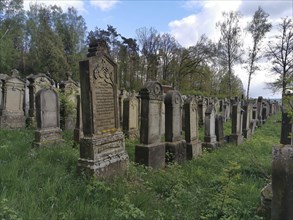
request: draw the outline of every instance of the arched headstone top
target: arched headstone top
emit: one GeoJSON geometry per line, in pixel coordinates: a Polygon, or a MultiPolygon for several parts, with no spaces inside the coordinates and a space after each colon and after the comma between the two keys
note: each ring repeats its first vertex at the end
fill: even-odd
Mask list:
{"type": "Polygon", "coordinates": [[[144,99],[161,100],[162,100],[163,94],[162,86],[159,82],[155,81],[150,81],[146,83],[145,84],[142,88],[141,87],[140,94],[141,98],[144,99]]]}
{"type": "Polygon", "coordinates": [[[51,86],[55,85],[55,81],[46,73],[39,73],[37,74],[30,74],[28,77],[27,75],[27,79],[31,85],[34,85],[35,83],[40,84],[50,84],[47,86],[51,86]]]}
{"type": "Polygon", "coordinates": [[[179,92],[175,90],[170,90],[170,92],[169,90],[165,96],[164,101],[165,105],[170,105],[168,106],[173,105],[171,106],[176,105],[177,105],[181,106],[182,100],[181,96],[179,92]]]}

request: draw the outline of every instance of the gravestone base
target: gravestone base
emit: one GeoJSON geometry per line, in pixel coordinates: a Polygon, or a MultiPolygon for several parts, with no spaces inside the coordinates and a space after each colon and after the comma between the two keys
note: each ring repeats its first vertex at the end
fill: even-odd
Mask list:
{"type": "Polygon", "coordinates": [[[26,122],[26,127],[31,128],[36,128],[36,124],[35,117],[29,117],[31,116],[27,117],[26,122]]]}
{"type": "Polygon", "coordinates": [[[128,165],[128,155],[125,150],[124,136],[122,132],[118,132],[106,136],[98,137],[85,137],[80,140],[80,158],[78,161],[77,169],[79,173],[83,172],[90,175],[93,175],[100,179],[105,179],[110,178],[117,175],[122,175],[127,171],[128,165]]]}
{"type": "Polygon", "coordinates": [[[152,144],[146,145],[140,144],[135,146],[135,161],[136,163],[151,167],[155,169],[157,169],[165,167],[165,143],[155,143],[157,144],[152,144]]]}
{"type": "Polygon", "coordinates": [[[217,139],[218,145],[218,147],[223,146],[225,143],[225,139],[226,138],[222,137],[218,140],[217,139]]]}
{"type": "Polygon", "coordinates": [[[186,143],[186,158],[187,160],[191,160],[196,158],[200,156],[202,153],[202,146],[201,142],[198,141],[198,140],[195,140],[191,141],[191,143],[186,143]]]}
{"type": "Polygon", "coordinates": [[[217,142],[206,142],[202,143],[202,148],[205,148],[207,151],[211,151],[216,149],[219,148],[219,143],[217,142]]]}
{"type": "Polygon", "coordinates": [[[52,128],[50,129],[44,129],[35,131],[35,140],[33,143],[33,147],[53,147],[58,145],[64,142],[64,141],[62,138],[62,130],[59,128],[52,128]]]}
{"type": "Polygon", "coordinates": [[[239,145],[243,143],[244,139],[242,135],[243,134],[231,134],[229,137],[229,142],[232,143],[236,143],[234,144],[239,145]]]}
{"type": "Polygon", "coordinates": [[[76,128],[74,130],[73,138],[74,142],[74,146],[75,146],[79,145],[81,137],[81,133],[80,129],[76,128]]]}
{"type": "Polygon", "coordinates": [[[124,131],[125,137],[129,139],[135,139],[139,137],[139,131],[136,129],[131,129],[127,131],[124,131]]]}
{"type": "Polygon", "coordinates": [[[244,138],[248,139],[252,136],[251,129],[246,129],[248,130],[243,130],[243,134],[244,138]]]}
{"type": "Polygon", "coordinates": [[[272,219],[284,220],[287,219],[293,219],[293,207],[292,209],[293,200],[293,146],[289,145],[284,145],[280,144],[280,145],[273,146],[272,153],[272,189],[273,193],[272,204],[272,210],[271,215],[272,219]]]}
{"type": "Polygon", "coordinates": [[[25,128],[25,120],[26,120],[24,115],[4,115],[0,116],[0,128],[8,128],[12,129],[17,128],[25,128]]]}
{"type": "Polygon", "coordinates": [[[165,158],[167,163],[172,162],[176,162],[179,164],[180,164],[186,161],[186,141],[184,140],[179,140],[181,141],[171,142],[166,142],[166,158],[165,158]]]}

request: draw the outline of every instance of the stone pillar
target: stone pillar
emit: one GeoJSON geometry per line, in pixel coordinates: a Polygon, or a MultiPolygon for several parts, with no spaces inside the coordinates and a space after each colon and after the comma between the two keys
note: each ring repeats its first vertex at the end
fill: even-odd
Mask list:
{"type": "Polygon", "coordinates": [[[184,139],[183,141],[181,135],[182,129],[182,119],[181,104],[182,100],[179,91],[171,90],[166,93],[164,100],[165,106],[165,126],[166,156],[166,162],[174,162],[181,163],[186,161],[186,143],[184,139]]]}
{"type": "Polygon", "coordinates": [[[262,110],[263,112],[263,97],[261,96],[259,96],[257,100],[257,112],[258,126],[261,126],[263,123],[262,110]]]}
{"type": "Polygon", "coordinates": [[[135,162],[141,164],[155,168],[161,168],[165,166],[165,143],[161,143],[160,127],[161,119],[161,108],[163,96],[162,86],[159,82],[151,81],[146,83],[140,91],[141,103],[141,117],[140,140],[140,144],[135,146],[135,162]]]}
{"type": "Polygon", "coordinates": [[[202,145],[200,141],[199,140],[198,130],[199,126],[198,121],[198,106],[196,100],[194,96],[191,96],[186,100],[184,104],[185,118],[185,134],[186,146],[187,154],[186,156],[188,160],[190,160],[197,157],[202,154],[202,145]]]}
{"type": "Polygon", "coordinates": [[[205,113],[205,120],[204,135],[205,133],[204,139],[204,143],[201,145],[209,150],[211,150],[216,149],[218,146],[218,144],[215,132],[215,110],[214,105],[208,105],[207,109],[205,113]]]}
{"type": "Polygon", "coordinates": [[[117,175],[121,175],[126,172],[128,165],[128,156],[125,149],[124,135],[120,128],[119,117],[118,91],[117,84],[117,65],[111,59],[107,52],[107,46],[105,41],[98,40],[90,44],[89,52],[86,60],[80,62],[81,98],[82,112],[83,132],[84,136],[80,141],[80,157],[78,161],[78,172],[84,171],[99,178],[110,178],[117,175]]]}
{"type": "Polygon", "coordinates": [[[77,95],[76,98],[76,122],[74,132],[74,146],[76,146],[80,143],[80,139],[83,137],[82,120],[82,113],[81,104],[80,95],[77,95]]]}
{"type": "Polygon", "coordinates": [[[134,139],[138,137],[139,136],[139,132],[138,128],[139,124],[138,118],[139,120],[139,111],[138,113],[139,107],[139,102],[135,94],[135,92],[133,92],[128,98],[124,99],[123,108],[123,131],[126,137],[130,139],[134,139]]]}
{"type": "Polygon", "coordinates": [[[37,129],[35,132],[35,140],[33,143],[33,147],[53,147],[63,142],[62,135],[60,127],[60,109],[58,96],[57,92],[52,89],[40,89],[36,95],[36,121],[37,129]]]}
{"type": "Polygon", "coordinates": [[[119,117],[120,125],[122,125],[123,121],[123,107],[124,99],[126,99],[128,95],[128,93],[125,89],[121,89],[120,91],[119,98],[119,117]]]}
{"type": "Polygon", "coordinates": [[[10,72],[12,72],[11,76],[4,77],[4,79],[2,75],[1,85],[2,84],[1,96],[0,123],[0,128],[25,128],[25,122],[24,101],[25,83],[19,76],[19,72],[15,69],[10,72]]]}
{"type": "Polygon", "coordinates": [[[234,105],[233,103],[232,110],[232,131],[230,136],[229,139],[231,143],[236,143],[234,144],[239,145],[243,142],[242,129],[242,114],[241,103],[238,101],[236,101],[234,105]]]}

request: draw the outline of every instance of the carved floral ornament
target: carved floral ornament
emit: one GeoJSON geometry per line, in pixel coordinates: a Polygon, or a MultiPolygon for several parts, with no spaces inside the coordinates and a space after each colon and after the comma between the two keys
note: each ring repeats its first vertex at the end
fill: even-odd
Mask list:
{"type": "Polygon", "coordinates": [[[104,58],[103,58],[99,60],[93,72],[95,80],[96,79],[100,78],[106,80],[104,81],[110,84],[113,84],[113,80],[112,80],[114,73],[114,67],[104,58]]]}

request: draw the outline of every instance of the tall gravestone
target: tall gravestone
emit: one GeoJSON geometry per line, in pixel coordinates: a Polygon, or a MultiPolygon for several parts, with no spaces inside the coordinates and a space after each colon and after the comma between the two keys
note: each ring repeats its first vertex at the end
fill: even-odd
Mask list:
{"type": "Polygon", "coordinates": [[[181,96],[179,92],[175,90],[169,90],[165,96],[164,100],[165,106],[165,130],[166,152],[168,156],[166,159],[167,162],[174,162],[181,163],[186,161],[186,143],[184,139],[183,141],[181,136],[182,130],[182,115],[181,104],[182,100],[181,96]]]}
{"type": "Polygon", "coordinates": [[[161,168],[165,166],[165,143],[161,143],[160,127],[161,119],[161,106],[163,103],[163,94],[162,87],[160,83],[153,81],[151,81],[146,83],[140,91],[141,105],[141,116],[140,139],[140,144],[135,146],[135,162],[141,164],[155,168],[161,168]]]}
{"type": "Polygon", "coordinates": [[[231,143],[235,143],[236,145],[240,145],[243,141],[242,128],[243,112],[241,108],[241,102],[236,100],[232,106],[232,130],[229,140],[231,143]]]}
{"type": "Polygon", "coordinates": [[[35,99],[36,107],[36,121],[37,129],[35,132],[35,140],[32,145],[35,147],[39,147],[54,146],[59,144],[63,142],[62,137],[60,126],[60,109],[58,96],[57,92],[51,89],[42,89],[37,92],[35,99]]]}
{"type": "Polygon", "coordinates": [[[274,220],[293,219],[293,158],[292,131],[292,121],[287,112],[292,111],[293,95],[287,94],[282,97],[283,106],[282,113],[282,122],[281,137],[280,144],[273,146],[272,155],[273,158],[272,163],[272,189],[273,193],[272,202],[271,219],[274,220]]]}
{"type": "Polygon", "coordinates": [[[119,94],[119,117],[120,125],[122,125],[123,121],[123,112],[124,106],[123,108],[124,100],[125,99],[127,98],[129,94],[128,93],[125,89],[121,89],[119,94]]]}
{"type": "Polygon", "coordinates": [[[19,76],[19,72],[15,69],[11,71],[11,75],[1,79],[2,87],[1,98],[0,121],[0,128],[25,128],[25,122],[24,101],[25,83],[19,76]]]}
{"type": "Polygon", "coordinates": [[[76,123],[76,118],[77,108],[76,110],[77,102],[77,98],[76,98],[79,93],[79,87],[78,83],[74,81],[71,77],[72,77],[72,73],[67,71],[66,76],[67,76],[67,80],[63,81],[60,82],[59,87],[61,91],[63,98],[61,101],[61,107],[60,105],[61,111],[61,128],[65,130],[74,130],[76,123]]]}
{"type": "Polygon", "coordinates": [[[128,96],[128,98],[124,99],[123,108],[123,131],[126,137],[130,139],[133,139],[138,137],[139,129],[139,121],[138,123],[139,117],[139,112],[138,114],[139,108],[139,103],[138,99],[135,94],[135,91],[128,96]]]}
{"type": "Polygon", "coordinates": [[[242,128],[243,136],[248,139],[249,138],[250,138],[252,134],[251,127],[251,123],[253,123],[252,120],[252,104],[248,102],[246,102],[243,107],[243,124],[242,128]]]}
{"type": "Polygon", "coordinates": [[[78,161],[78,170],[94,175],[99,178],[108,178],[119,174],[123,174],[127,169],[128,165],[128,156],[125,150],[124,133],[120,130],[117,82],[117,66],[108,56],[106,41],[98,40],[91,43],[87,55],[87,59],[79,63],[80,69],[81,91],[81,96],[83,132],[84,136],[80,141],[80,157],[78,161]]]}
{"type": "Polygon", "coordinates": [[[263,109],[263,97],[261,96],[259,96],[257,100],[257,112],[258,126],[261,126],[263,123],[263,119],[262,115],[263,109]]]}
{"type": "Polygon", "coordinates": [[[224,130],[224,117],[221,115],[216,115],[215,120],[215,132],[217,139],[216,139],[219,145],[219,146],[223,145],[225,141],[224,130]]]}
{"type": "Polygon", "coordinates": [[[49,74],[41,73],[37,73],[39,74],[32,74],[26,77],[29,82],[28,88],[29,90],[29,108],[28,113],[27,124],[31,126],[35,126],[35,118],[36,114],[35,113],[36,109],[35,102],[36,99],[35,98],[38,91],[42,89],[49,88],[55,84],[54,80],[51,78],[49,74]]]}
{"type": "Polygon", "coordinates": [[[74,132],[74,138],[73,136],[74,146],[75,146],[79,145],[80,141],[80,140],[83,136],[82,121],[82,115],[81,104],[80,95],[77,95],[76,98],[76,122],[74,132]]]}
{"type": "Polygon", "coordinates": [[[205,113],[205,117],[204,136],[204,144],[203,142],[202,146],[209,150],[213,150],[217,148],[218,147],[217,136],[216,138],[215,127],[215,119],[216,115],[215,112],[216,112],[215,108],[213,104],[209,104],[205,113]]]}
{"type": "Polygon", "coordinates": [[[186,157],[189,161],[190,160],[197,157],[202,154],[202,145],[200,141],[199,140],[199,135],[198,131],[199,127],[198,117],[198,106],[196,100],[194,96],[190,96],[192,97],[188,97],[184,104],[185,118],[185,130],[186,150],[186,157]]]}

